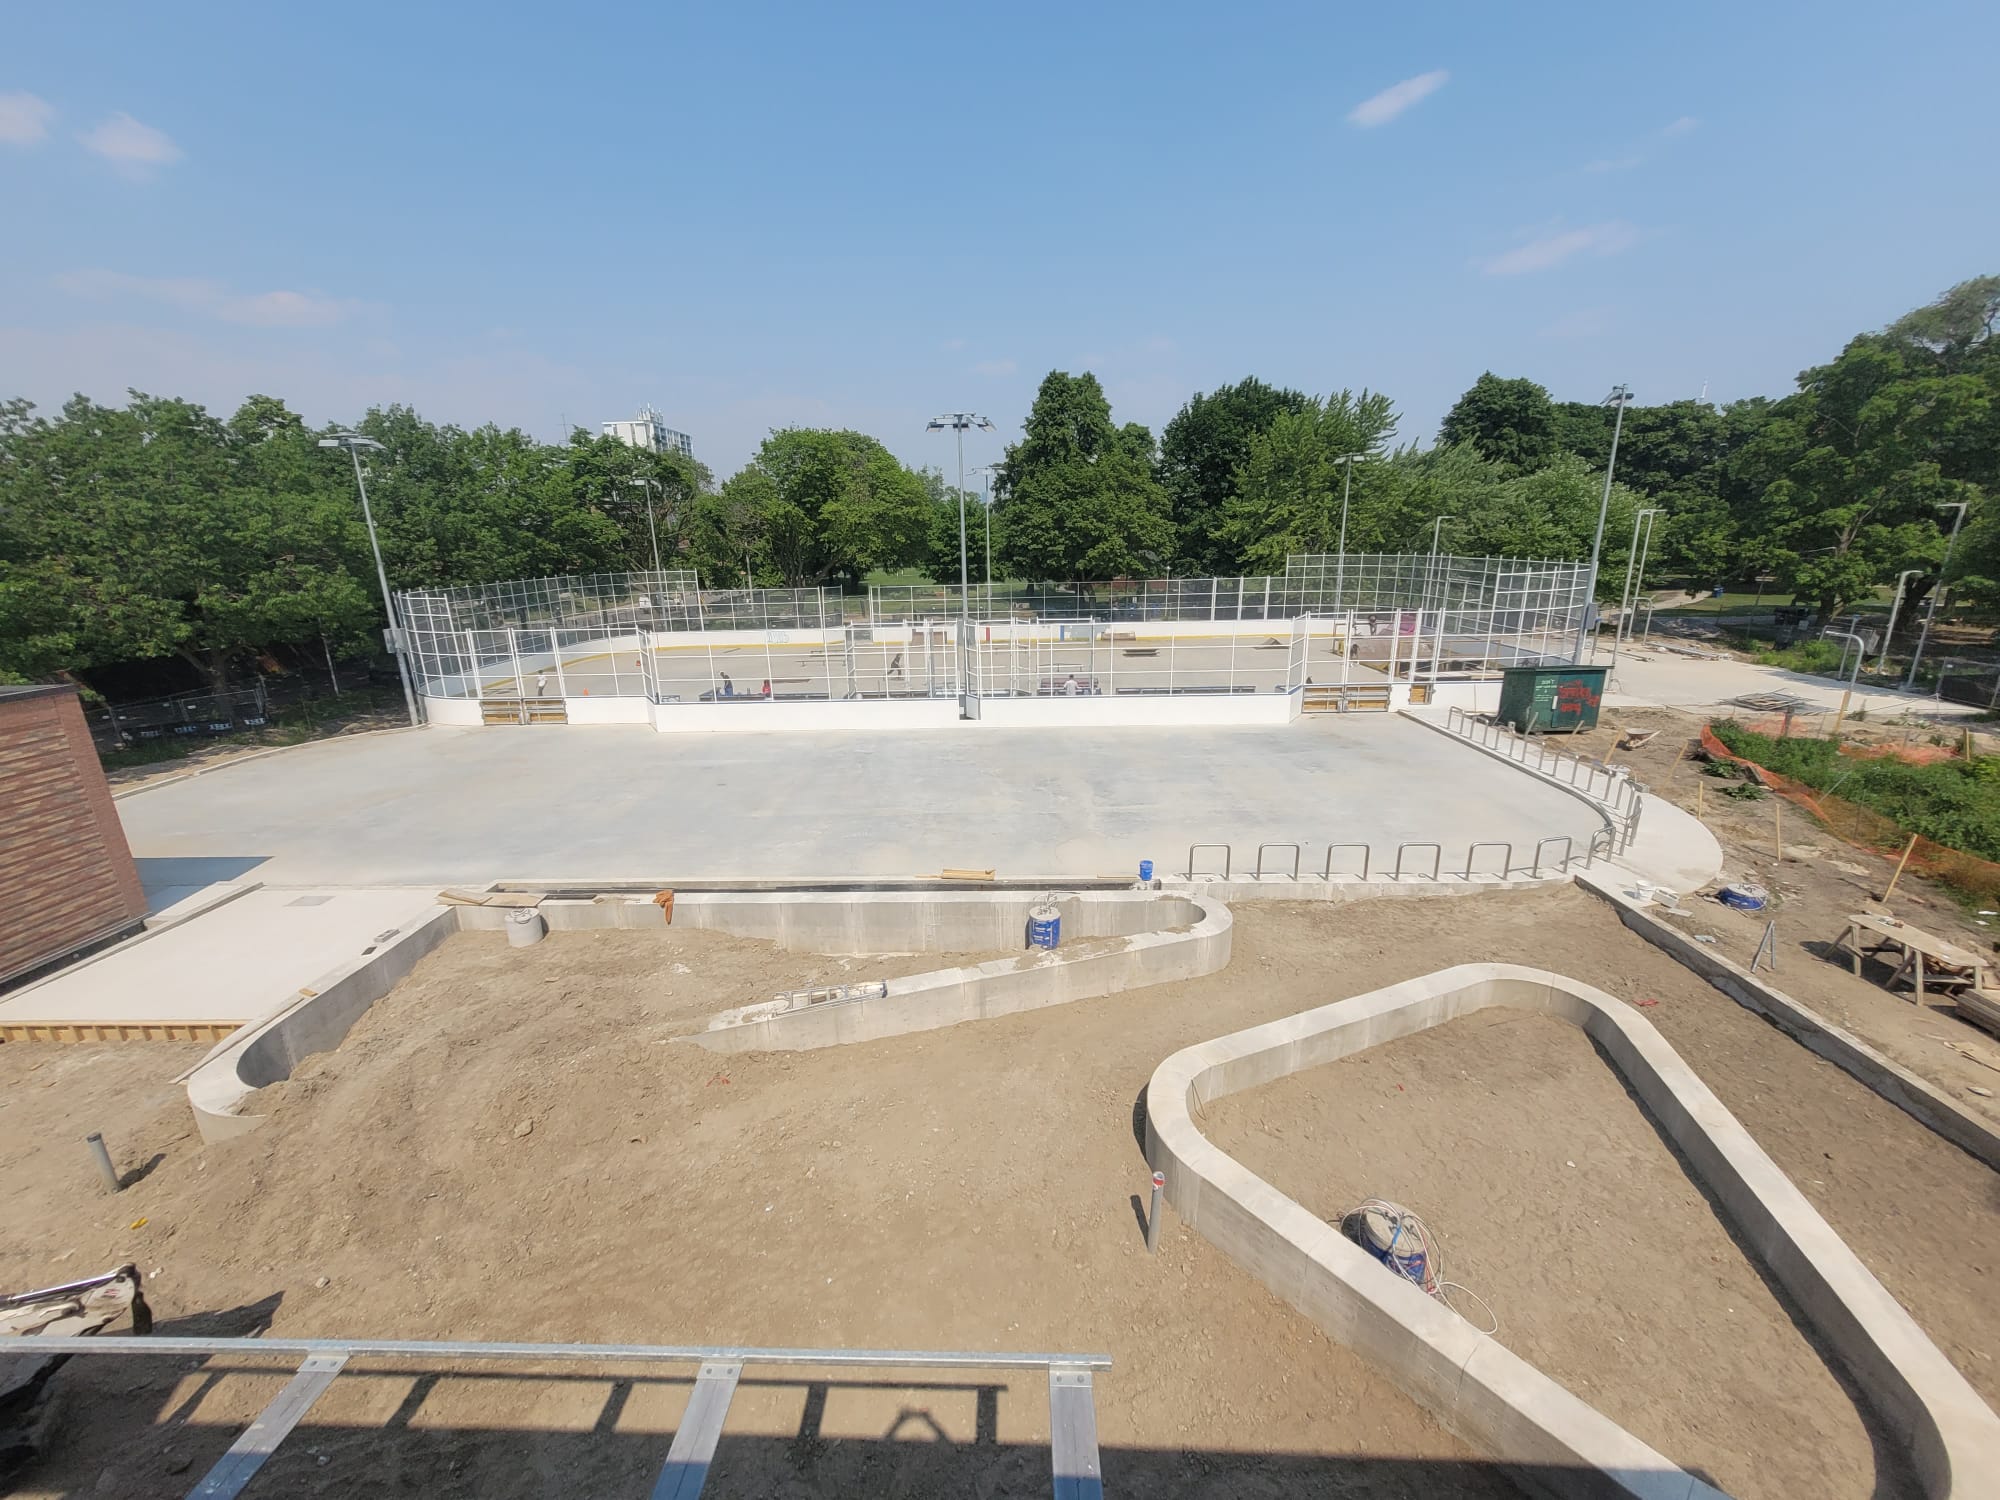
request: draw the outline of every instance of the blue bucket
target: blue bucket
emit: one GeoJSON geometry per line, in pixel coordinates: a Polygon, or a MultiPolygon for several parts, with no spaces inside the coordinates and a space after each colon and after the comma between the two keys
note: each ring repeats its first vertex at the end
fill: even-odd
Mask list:
{"type": "Polygon", "coordinates": [[[1138,873],[1140,882],[1145,883],[1152,881],[1154,866],[1150,859],[1142,859],[1139,863],[1138,873]]]}
{"type": "Polygon", "coordinates": [[[1041,905],[1031,908],[1028,924],[1028,942],[1030,947],[1052,950],[1058,947],[1060,940],[1060,912],[1055,906],[1041,905]]]}

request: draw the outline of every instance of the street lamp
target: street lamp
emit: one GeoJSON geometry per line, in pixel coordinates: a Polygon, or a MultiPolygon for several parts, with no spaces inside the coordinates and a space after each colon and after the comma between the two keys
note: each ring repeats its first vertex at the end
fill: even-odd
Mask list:
{"type": "Polygon", "coordinates": [[[1631,402],[1632,394],[1628,386],[1621,384],[1613,388],[1601,404],[1615,407],[1617,412],[1612,442],[1606,468],[1603,489],[1589,569],[1585,600],[1577,631],[1575,657],[1577,663],[1582,665],[1585,638],[1594,604],[1604,532],[1624,409],[1631,402]]]}
{"type": "Polygon", "coordinates": [[[1891,613],[1883,637],[1882,648],[1878,658],[1877,670],[1879,675],[1886,670],[1886,664],[1900,607],[1906,588],[1907,579],[1924,571],[1920,569],[1907,569],[1899,573],[1893,598],[1891,613]]]}
{"type": "Polygon", "coordinates": [[[1356,452],[1341,455],[1333,460],[1345,468],[1337,558],[1337,572],[1335,610],[1343,608],[1345,547],[1353,466],[1355,462],[1366,455],[1356,452]]]}
{"type": "Polygon", "coordinates": [[[985,517],[986,564],[985,581],[989,591],[988,602],[990,607],[993,574],[991,519],[992,504],[990,490],[990,483],[993,473],[1002,466],[995,462],[975,467],[974,472],[982,475],[982,500],[985,517]]]}
{"type": "MultiPolygon", "coordinates": [[[[1432,590],[1440,548],[1442,526],[1446,521],[1458,519],[1450,515],[1439,515],[1434,519],[1433,542],[1427,565],[1425,603],[1427,608],[1432,590]]],[[[1439,622],[1440,630],[1442,623],[1442,598],[1440,597],[1439,622]]]]}
{"type": "Polygon", "coordinates": [[[1953,508],[1957,513],[1948,539],[1946,552],[1939,571],[1938,581],[1932,592],[1907,679],[1903,691],[1911,691],[1914,687],[1921,658],[1936,612],[1939,595],[1943,592],[1954,545],[1968,508],[1967,502],[1938,502],[1938,508],[1953,508]]]}
{"type": "Polygon", "coordinates": [[[318,441],[320,448],[344,448],[350,455],[373,555],[408,713],[413,727],[421,722],[406,661],[406,642],[395,611],[393,599],[387,581],[377,534],[368,499],[359,456],[359,450],[384,451],[384,444],[352,432],[343,432],[318,441]]]}
{"type": "MultiPolygon", "coordinates": [[[[654,516],[653,493],[653,481],[651,477],[643,474],[635,474],[633,478],[644,490],[655,574],[663,573],[661,562],[654,516]]],[[[655,587],[664,586],[656,579],[655,587]]]]}
{"type": "Polygon", "coordinates": [[[961,555],[961,619],[969,617],[969,571],[967,559],[964,500],[963,434],[971,427],[990,431],[995,430],[994,424],[984,417],[970,412],[953,412],[934,417],[926,426],[927,431],[953,430],[957,434],[959,507],[961,555]]]}
{"type": "Polygon", "coordinates": [[[1651,519],[1661,513],[1661,507],[1641,509],[1635,513],[1632,542],[1628,554],[1628,573],[1621,595],[1620,615],[1615,625],[1612,655],[1606,681],[1611,681],[1615,676],[1619,651],[1622,640],[1626,638],[1629,611],[1636,607],[1637,574],[1643,567],[1640,537],[1641,527],[1645,527],[1646,542],[1649,546],[1651,531],[1651,519]]]}

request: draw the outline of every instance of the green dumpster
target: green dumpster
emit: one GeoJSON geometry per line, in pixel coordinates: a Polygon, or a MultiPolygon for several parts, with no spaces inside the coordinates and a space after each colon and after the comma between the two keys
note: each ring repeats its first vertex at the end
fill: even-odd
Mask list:
{"type": "Polygon", "coordinates": [[[1498,719],[1519,732],[1582,731],[1596,727],[1608,667],[1574,665],[1549,665],[1508,669],[1504,671],[1498,719]]]}

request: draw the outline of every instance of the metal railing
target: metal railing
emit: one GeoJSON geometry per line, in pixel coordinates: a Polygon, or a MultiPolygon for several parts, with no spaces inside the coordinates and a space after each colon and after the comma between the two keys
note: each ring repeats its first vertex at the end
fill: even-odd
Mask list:
{"type": "Polygon", "coordinates": [[[1432,868],[1427,878],[1435,882],[1439,877],[1442,865],[1442,845],[1433,842],[1415,841],[1398,845],[1393,874],[1393,878],[1399,881],[1404,878],[1404,858],[1407,851],[1413,849],[1430,849],[1434,856],[1432,868]]]}
{"type": "Polygon", "coordinates": [[[1189,880],[1195,879],[1195,861],[1197,852],[1203,850],[1222,849],[1225,856],[1222,873],[1219,878],[1227,880],[1230,874],[1233,858],[1233,848],[1228,844],[1224,843],[1190,844],[1188,859],[1187,876],[1189,880]]]}
{"type": "Polygon", "coordinates": [[[1447,709],[1444,726],[1447,732],[1493,752],[1537,776],[1576,791],[1600,807],[1614,835],[1614,853],[1628,848],[1638,829],[1644,789],[1624,767],[1611,767],[1597,760],[1557,748],[1496,720],[1456,706],[1447,709]]]}
{"type": "MultiPolygon", "coordinates": [[[[1478,840],[1468,843],[1463,861],[1456,861],[1447,876],[1442,845],[1434,841],[1407,841],[1396,846],[1390,874],[1381,879],[1398,882],[1545,879],[1568,875],[1574,868],[1589,868],[1615,853],[1612,830],[1601,828],[1592,834],[1582,855],[1578,857],[1572,835],[1551,835],[1537,841],[1532,862],[1524,867],[1517,864],[1512,841],[1478,840]],[[1500,869],[1481,872],[1476,868],[1480,850],[1502,850],[1500,869]],[[1433,854],[1429,868],[1422,867],[1421,850],[1433,854]]],[[[1304,874],[1304,843],[1278,842],[1257,845],[1250,875],[1236,878],[1257,881],[1276,877],[1296,883],[1351,881],[1368,882],[1376,862],[1371,844],[1360,842],[1327,843],[1320,871],[1304,874]],[[1293,856],[1290,870],[1266,869],[1266,852],[1289,849],[1293,856]],[[1335,873],[1335,859],[1359,851],[1359,869],[1335,873]]],[[[1184,877],[1191,881],[1230,881],[1234,867],[1233,845],[1221,842],[1190,844],[1184,877]],[[1204,851],[1223,853],[1219,871],[1211,858],[1207,869],[1199,869],[1204,851]]]]}
{"type": "Polygon", "coordinates": [[[1299,843],[1271,843],[1257,845],[1254,873],[1254,878],[1262,879],[1265,873],[1265,851],[1276,849],[1289,849],[1292,853],[1292,865],[1289,877],[1295,881],[1299,878],[1302,848],[1299,843]]]}
{"type": "Polygon", "coordinates": [[[62,1357],[151,1356],[181,1364],[190,1356],[296,1360],[294,1376],[189,1493],[189,1500],[236,1500],[336,1378],[356,1360],[387,1360],[436,1368],[466,1362],[500,1360],[518,1363],[585,1363],[600,1366],[696,1366],[692,1392],[650,1494],[675,1500],[699,1500],[744,1365],[771,1365],[837,1368],[964,1370],[1045,1369],[1048,1376],[1054,1497],[1058,1500],[1101,1494],[1100,1458],[1095,1423],[1093,1374],[1111,1368],[1109,1355],[1088,1354],[576,1344],[493,1343],[307,1338],[207,1338],[114,1336],[62,1339],[62,1357]]]}

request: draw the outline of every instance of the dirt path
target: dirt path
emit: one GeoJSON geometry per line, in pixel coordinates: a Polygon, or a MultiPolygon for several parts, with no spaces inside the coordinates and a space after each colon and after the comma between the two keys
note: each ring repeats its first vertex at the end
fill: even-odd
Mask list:
{"type": "MultiPolygon", "coordinates": [[[[2000,1216],[1994,1176],[1630,936],[1593,897],[1567,892],[1343,906],[1239,905],[1232,965],[1208,978],[845,1049],[722,1059],[668,1037],[692,1022],[666,989],[702,962],[636,943],[633,950],[449,945],[274,1101],[271,1125],[211,1150],[161,1124],[164,1162],[116,1201],[97,1196],[52,1090],[30,1091],[8,1130],[48,1157],[0,1146],[0,1194],[28,1189],[54,1163],[73,1196],[61,1212],[0,1234],[0,1282],[41,1284],[58,1253],[66,1270],[134,1259],[155,1268],[162,1323],[324,1335],[1098,1350],[1116,1361],[1097,1389],[1110,1495],[1506,1494],[1510,1487],[1388,1384],[1169,1216],[1158,1259],[1145,1256],[1133,1202],[1145,1185],[1133,1106],[1156,1064],[1180,1046],[1452,963],[1484,958],[1543,963],[1661,1003],[1647,1012],[1991,1400],[2000,1350],[2000,1216]]],[[[288,1494],[538,1495],[556,1484],[625,1493],[658,1461],[685,1400],[685,1383],[527,1380],[343,1376],[266,1482],[288,1494]]],[[[722,1495],[1047,1493],[1046,1392],[1038,1377],[1010,1375],[988,1396],[957,1380],[917,1391],[871,1375],[820,1391],[781,1381],[738,1398],[709,1492],[722,1495]]],[[[165,1371],[155,1379],[72,1365],[97,1435],[55,1453],[23,1494],[180,1495],[276,1383],[165,1371]]],[[[748,999],[815,962],[773,953],[748,999]]]]}
{"type": "MultiPolygon", "coordinates": [[[[1885,908],[1919,927],[1982,952],[1995,952],[2000,917],[1983,919],[1968,911],[1945,889],[1906,873],[1887,909],[1877,900],[1893,869],[1893,860],[1848,845],[1819,826],[1802,809],[1773,797],[1739,802],[1720,795],[1721,781],[1701,775],[1697,764],[1675,756],[1699,731],[1704,717],[1665,709],[1609,711],[1597,731],[1578,737],[1573,749],[1602,757],[1628,729],[1662,731],[1636,752],[1615,752],[1612,764],[1628,764],[1649,790],[1700,816],[1725,848],[1724,880],[1745,879],[1762,884],[1777,898],[1767,913],[1740,913],[1711,898],[1687,901],[1683,929],[1714,936],[1719,951],[1747,967],[1770,919],[1777,919],[1780,951],[1776,986],[1947,1092],[1968,1109],[2000,1124],[2000,1040],[1964,1018],[1949,1002],[1930,998],[1919,1008],[1904,990],[1891,995],[1882,985],[1887,969],[1871,962],[1857,979],[1845,953],[1831,950],[1849,912],[1885,908]],[[1785,859],[1777,858],[1781,833],[1785,859]]],[[[1865,723],[1853,730],[1854,738],[1900,744],[1903,729],[1865,723]]]]}

